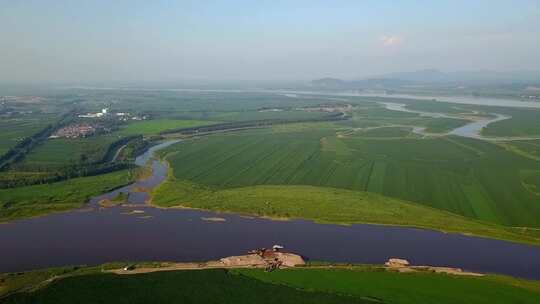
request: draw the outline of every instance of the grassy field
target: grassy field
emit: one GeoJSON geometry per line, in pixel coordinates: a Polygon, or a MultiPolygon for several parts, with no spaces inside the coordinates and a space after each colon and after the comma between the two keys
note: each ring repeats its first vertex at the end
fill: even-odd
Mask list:
{"type": "Polygon", "coordinates": [[[475,235],[539,245],[540,237],[533,234],[526,230],[512,230],[503,226],[481,222],[440,210],[387,197],[373,193],[325,187],[305,186],[255,186],[218,190],[205,186],[184,181],[169,180],[153,191],[152,204],[164,207],[170,207],[179,206],[217,211],[227,211],[250,215],[265,216],[275,218],[301,218],[323,223],[353,224],[358,223],[371,223],[408,226],[475,235]]]}
{"type": "Polygon", "coordinates": [[[488,136],[516,136],[514,137],[540,136],[540,109],[524,109],[502,108],[489,108],[493,112],[507,115],[512,117],[509,119],[499,121],[489,125],[483,129],[482,134],[488,136]]]}
{"type": "MultiPolygon", "coordinates": [[[[92,97],[88,97],[81,105],[97,110],[103,107],[103,99],[113,98],[117,101],[111,109],[112,111],[135,113],[144,112],[160,119],[185,120],[232,121],[277,118],[299,118],[320,115],[320,113],[308,113],[300,111],[266,112],[258,112],[263,108],[285,108],[286,110],[304,106],[315,105],[328,102],[327,98],[312,96],[304,96],[300,98],[287,97],[281,94],[250,92],[192,92],[186,91],[182,92],[166,91],[111,91],[106,92],[98,91],[91,92],[92,97]]],[[[91,91],[85,91],[87,95],[91,91]]]]}
{"type": "Polygon", "coordinates": [[[365,138],[355,133],[347,135],[336,135],[336,131],[330,128],[318,128],[312,125],[312,129],[294,130],[287,132],[257,131],[215,136],[188,141],[170,147],[161,154],[171,153],[168,158],[176,181],[188,181],[218,189],[226,189],[260,185],[310,185],[372,192],[451,212],[471,218],[503,225],[540,227],[540,197],[523,184],[523,170],[540,171],[540,163],[488,142],[454,137],[429,139],[400,138],[393,140],[384,140],[365,138]]]}
{"type": "Polygon", "coordinates": [[[460,277],[428,273],[418,273],[400,274],[383,271],[374,271],[369,268],[355,270],[303,269],[282,270],[269,273],[254,269],[234,270],[238,273],[266,282],[288,286],[305,290],[342,294],[373,299],[385,303],[399,303],[403,304],[432,303],[442,304],[447,303],[484,303],[488,304],[503,303],[537,303],[540,298],[540,284],[536,282],[519,281],[506,277],[489,276],[480,278],[472,277],[460,277]]]}
{"type": "Polygon", "coordinates": [[[10,119],[0,119],[0,155],[2,155],[24,138],[28,137],[40,131],[53,121],[50,116],[41,117],[40,115],[28,118],[10,119]]]}
{"type": "Polygon", "coordinates": [[[301,290],[283,285],[268,283],[246,276],[231,274],[225,270],[207,270],[163,272],[135,275],[122,276],[110,274],[96,274],[71,277],[53,283],[45,288],[29,293],[19,293],[4,299],[3,303],[52,303],[56,304],[65,303],[207,303],[369,303],[369,301],[354,297],[325,292],[301,290]]]}
{"type": "Polygon", "coordinates": [[[256,110],[254,111],[243,111],[235,112],[215,113],[212,117],[213,119],[225,121],[249,121],[254,120],[277,119],[286,119],[290,120],[297,119],[311,119],[323,117],[327,113],[317,112],[307,112],[299,110],[275,111],[260,111],[256,110]]]}
{"type": "Polygon", "coordinates": [[[158,119],[154,120],[140,121],[135,122],[131,122],[121,128],[117,133],[121,135],[133,135],[137,134],[146,135],[151,135],[158,134],[163,131],[173,129],[186,128],[204,125],[209,125],[215,123],[211,121],[197,120],[185,120],[163,119],[158,119]]]}
{"type": "Polygon", "coordinates": [[[111,144],[123,137],[139,134],[144,135],[156,135],[165,130],[213,124],[209,121],[158,119],[154,120],[131,122],[126,125],[122,125],[120,130],[111,133],[85,138],[65,139],[67,138],[50,139],[45,142],[30,152],[21,163],[16,166],[18,170],[32,170],[37,168],[43,170],[52,169],[62,166],[101,161],[111,144]]]}
{"type": "Polygon", "coordinates": [[[132,172],[128,170],[124,170],[96,176],[77,178],[50,184],[37,185],[5,189],[0,189],[0,222],[21,218],[34,216],[57,211],[62,211],[79,207],[91,197],[97,195],[126,184],[132,181],[134,177],[132,172]]]}
{"type": "Polygon", "coordinates": [[[401,99],[396,102],[407,104],[406,108],[417,111],[439,113],[443,113],[456,115],[457,114],[467,113],[471,113],[471,108],[467,105],[463,105],[450,103],[440,102],[435,102],[424,100],[405,99],[401,99]]]}
{"type": "MultiPolygon", "coordinates": [[[[397,127],[375,127],[377,128],[362,130],[361,132],[357,132],[356,135],[361,137],[385,139],[392,138],[417,137],[411,132],[411,128],[397,127]]],[[[330,139],[325,139],[328,140],[330,139]]]]}
{"type": "Polygon", "coordinates": [[[540,161],[540,140],[526,140],[520,141],[514,140],[516,141],[511,141],[503,142],[499,143],[499,145],[512,152],[527,158],[534,160],[540,161]]]}
{"type": "Polygon", "coordinates": [[[119,135],[107,134],[106,135],[94,136],[86,138],[66,139],[67,138],[49,139],[30,152],[21,163],[16,166],[19,168],[44,168],[44,169],[61,166],[70,165],[87,162],[99,162],[104,156],[110,144],[119,139],[119,135]]]}
{"type": "Polygon", "coordinates": [[[452,130],[462,126],[470,122],[470,121],[463,119],[441,118],[436,118],[438,119],[433,119],[428,122],[425,124],[426,130],[426,132],[433,133],[442,133],[452,131],[452,130]]]}
{"type": "Polygon", "coordinates": [[[536,303],[540,294],[540,285],[538,281],[519,280],[503,276],[463,277],[429,273],[399,273],[386,271],[378,266],[361,265],[330,269],[326,268],[304,268],[279,270],[268,273],[260,269],[204,270],[158,272],[145,274],[119,275],[101,273],[101,269],[122,268],[122,264],[117,263],[93,267],[68,267],[35,271],[18,274],[0,274],[0,297],[10,294],[2,299],[2,303],[186,303],[389,303],[407,304],[426,303],[468,303],[473,304],[490,303],[536,303]]]}

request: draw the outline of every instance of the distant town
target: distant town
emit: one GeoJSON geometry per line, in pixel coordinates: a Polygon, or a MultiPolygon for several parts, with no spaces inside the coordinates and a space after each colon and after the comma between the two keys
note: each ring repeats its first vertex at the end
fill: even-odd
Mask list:
{"type": "Polygon", "coordinates": [[[114,112],[114,113],[109,111],[109,108],[103,108],[100,112],[94,113],[79,114],[78,117],[81,118],[94,118],[115,117],[120,121],[137,120],[146,120],[150,117],[147,115],[140,115],[142,116],[134,115],[130,114],[132,113],[120,112],[114,112]]]}

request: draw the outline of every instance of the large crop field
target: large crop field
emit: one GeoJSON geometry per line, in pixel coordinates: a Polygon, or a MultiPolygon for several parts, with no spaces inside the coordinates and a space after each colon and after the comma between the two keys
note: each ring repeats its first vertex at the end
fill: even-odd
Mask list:
{"type": "Polygon", "coordinates": [[[254,269],[238,270],[234,272],[266,282],[319,292],[330,292],[372,299],[384,303],[400,303],[404,304],[431,303],[484,303],[488,304],[501,303],[536,303],[540,295],[540,285],[536,282],[521,281],[505,277],[490,276],[478,278],[470,277],[457,277],[428,273],[418,273],[400,274],[384,271],[374,271],[367,268],[354,270],[344,269],[295,269],[279,271],[268,273],[254,269]]]}
{"type": "Polygon", "coordinates": [[[372,303],[368,300],[335,293],[303,290],[277,284],[267,283],[257,279],[237,274],[231,274],[225,270],[206,270],[163,272],[135,275],[120,276],[111,274],[94,274],[82,276],[75,276],[55,282],[45,288],[29,293],[19,293],[7,298],[3,303],[52,303],[56,304],[67,303],[209,303],[342,303],[372,303]]]}
{"type": "Polygon", "coordinates": [[[523,109],[501,108],[496,108],[492,110],[496,113],[504,114],[511,117],[511,118],[491,124],[483,130],[483,134],[489,136],[495,136],[536,137],[540,137],[540,109],[523,109]]]}
{"type": "Polygon", "coordinates": [[[53,121],[50,116],[41,116],[37,115],[29,118],[9,119],[0,119],[0,156],[16,145],[19,142],[25,138],[31,136],[44,128],[53,121]]]}
{"type": "Polygon", "coordinates": [[[186,120],[164,119],[157,119],[153,120],[130,122],[129,124],[122,126],[120,130],[115,133],[122,135],[134,135],[138,134],[145,135],[154,135],[166,130],[185,128],[194,127],[204,125],[209,125],[213,123],[212,121],[194,120],[186,120]]]}
{"type": "Polygon", "coordinates": [[[534,235],[534,230],[512,229],[502,226],[474,220],[448,212],[363,191],[356,191],[326,187],[304,186],[280,186],[272,185],[243,187],[219,190],[209,187],[184,181],[169,180],[153,192],[153,204],[165,207],[181,206],[191,208],[198,208],[222,212],[231,212],[275,218],[300,218],[323,223],[353,224],[358,223],[371,223],[408,226],[438,230],[448,232],[469,234],[539,245],[540,241],[539,235],[534,235]]]}
{"type": "MultiPolygon", "coordinates": [[[[184,180],[218,189],[227,189],[258,185],[310,185],[372,192],[416,203],[483,221],[510,226],[540,227],[540,196],[525,185],[523,172],[540,172],[540,163],[494,144],[476,140],[453,137],[428,139],[402,138],[383,140],[358,136],[354,132],[344,135],[329,127],[319,127],[314,123],[311,129],[305,128],[298,130],[291,128],[291,132],[256,131],[225,135],[217,135],[184,142],[168,148],[163,154],[170,153],[168,157],[175,180],[184,180]]],[[[527,178],[527,184],[535,183],[537,179],[527,178]]]]}
{"type": "Polygon", "coordinates": [[[49,139],[30,152],[18,166],[20,168],[52,168],[58,166],[72,165],[83,162],[99,162],[104,156],[110,144],[121,138],[118,135],[108,134],[107,135],[95,136],[85,138],[65,139],[67,138],[49,139]]]}
{"type": "Polygon", "coordinates": [[[536,303],[540,294],[540,285],[535,281],[520,280],[502,276],[463,277],[423,272],[405,274],[386,271],[382,267],[361,265],[331,268],[306,268],[279,270],[268,273],[260,269],[239,269],[187,270],[125,275],[104,274],[99,271],[123,264],[117,263],[98,267],[82,267],[44,270],[18,274],[8,274],[0,275],[0,297],[9,293],[13,293],[3,299],[3,303],[155,303],[355,303],[397,303],[401,304],[432,303],[444,304],[449,303],[489,304],[506,303],[536,303]],[[42,284],[48,280],[50,284],[42,284]]]}

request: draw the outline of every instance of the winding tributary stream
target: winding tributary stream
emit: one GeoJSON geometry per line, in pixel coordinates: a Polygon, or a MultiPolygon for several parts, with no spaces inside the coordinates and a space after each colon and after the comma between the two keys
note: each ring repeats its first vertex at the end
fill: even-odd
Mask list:
{"type": "MultiPolygon", "coordinates": [[[[479,117],[474,121],[472,121],[462,126],[445,133],[437,134],[427,133],[423,127],[417,127],[413,128],[414,132],[421,135],[426,136],[458,135],[458,136],[491,141],[496,140],[517,140],[530,139],[528,138],[512,138],[492,137],[488,137],[481,135],[481,131],[489,124],[512,118],[509,116],[495,113],[491,113],[491,117],[479,117]]],[[[436,118],[443,118],[460,119],[460,116],[449,115],[444,113],[419,111],[406,108],[405,104],[386,102],[380,102],[380,104],[389,110],[411,113],[419,114],[420,116],[436,118]]]]}

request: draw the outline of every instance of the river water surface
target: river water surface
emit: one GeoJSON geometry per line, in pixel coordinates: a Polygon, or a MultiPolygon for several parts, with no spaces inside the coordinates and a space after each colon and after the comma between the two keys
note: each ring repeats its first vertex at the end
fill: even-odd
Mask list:
{"type": "Polygon", "coordinates": [[[151,260],[186,261],[201,261],[242,254],[251,249],[279,244],[310,259],[337,262],[364,263],[382,263],[392,257],[406,258],[416,265],[429,265],[459,267],[473,271],[507,274],[527,278],[540,279],[540,247],[412,228],[360,224],[348,226],[320,224],[302,220],[280,221],[194,210],[153,208],[145,203],[148,197],[144,192],[136,192],[139,187],[152,188],[166,178],[167,166],[150,158],[154,152],[175,142],[167,142],[152,148],[137,159],[137,164],[141,165],[150,161],[154,170],[151,178],[91,199],[88,208],[16,221],[0,225],[0,272],[10,272],[57,266],[81,264],[93,265],[113,261],[147,261],[151,260]],[[120,191],[129,193],[129,205],[101,209],[98,204],[101,199],[114,197],[120,191]]]}

